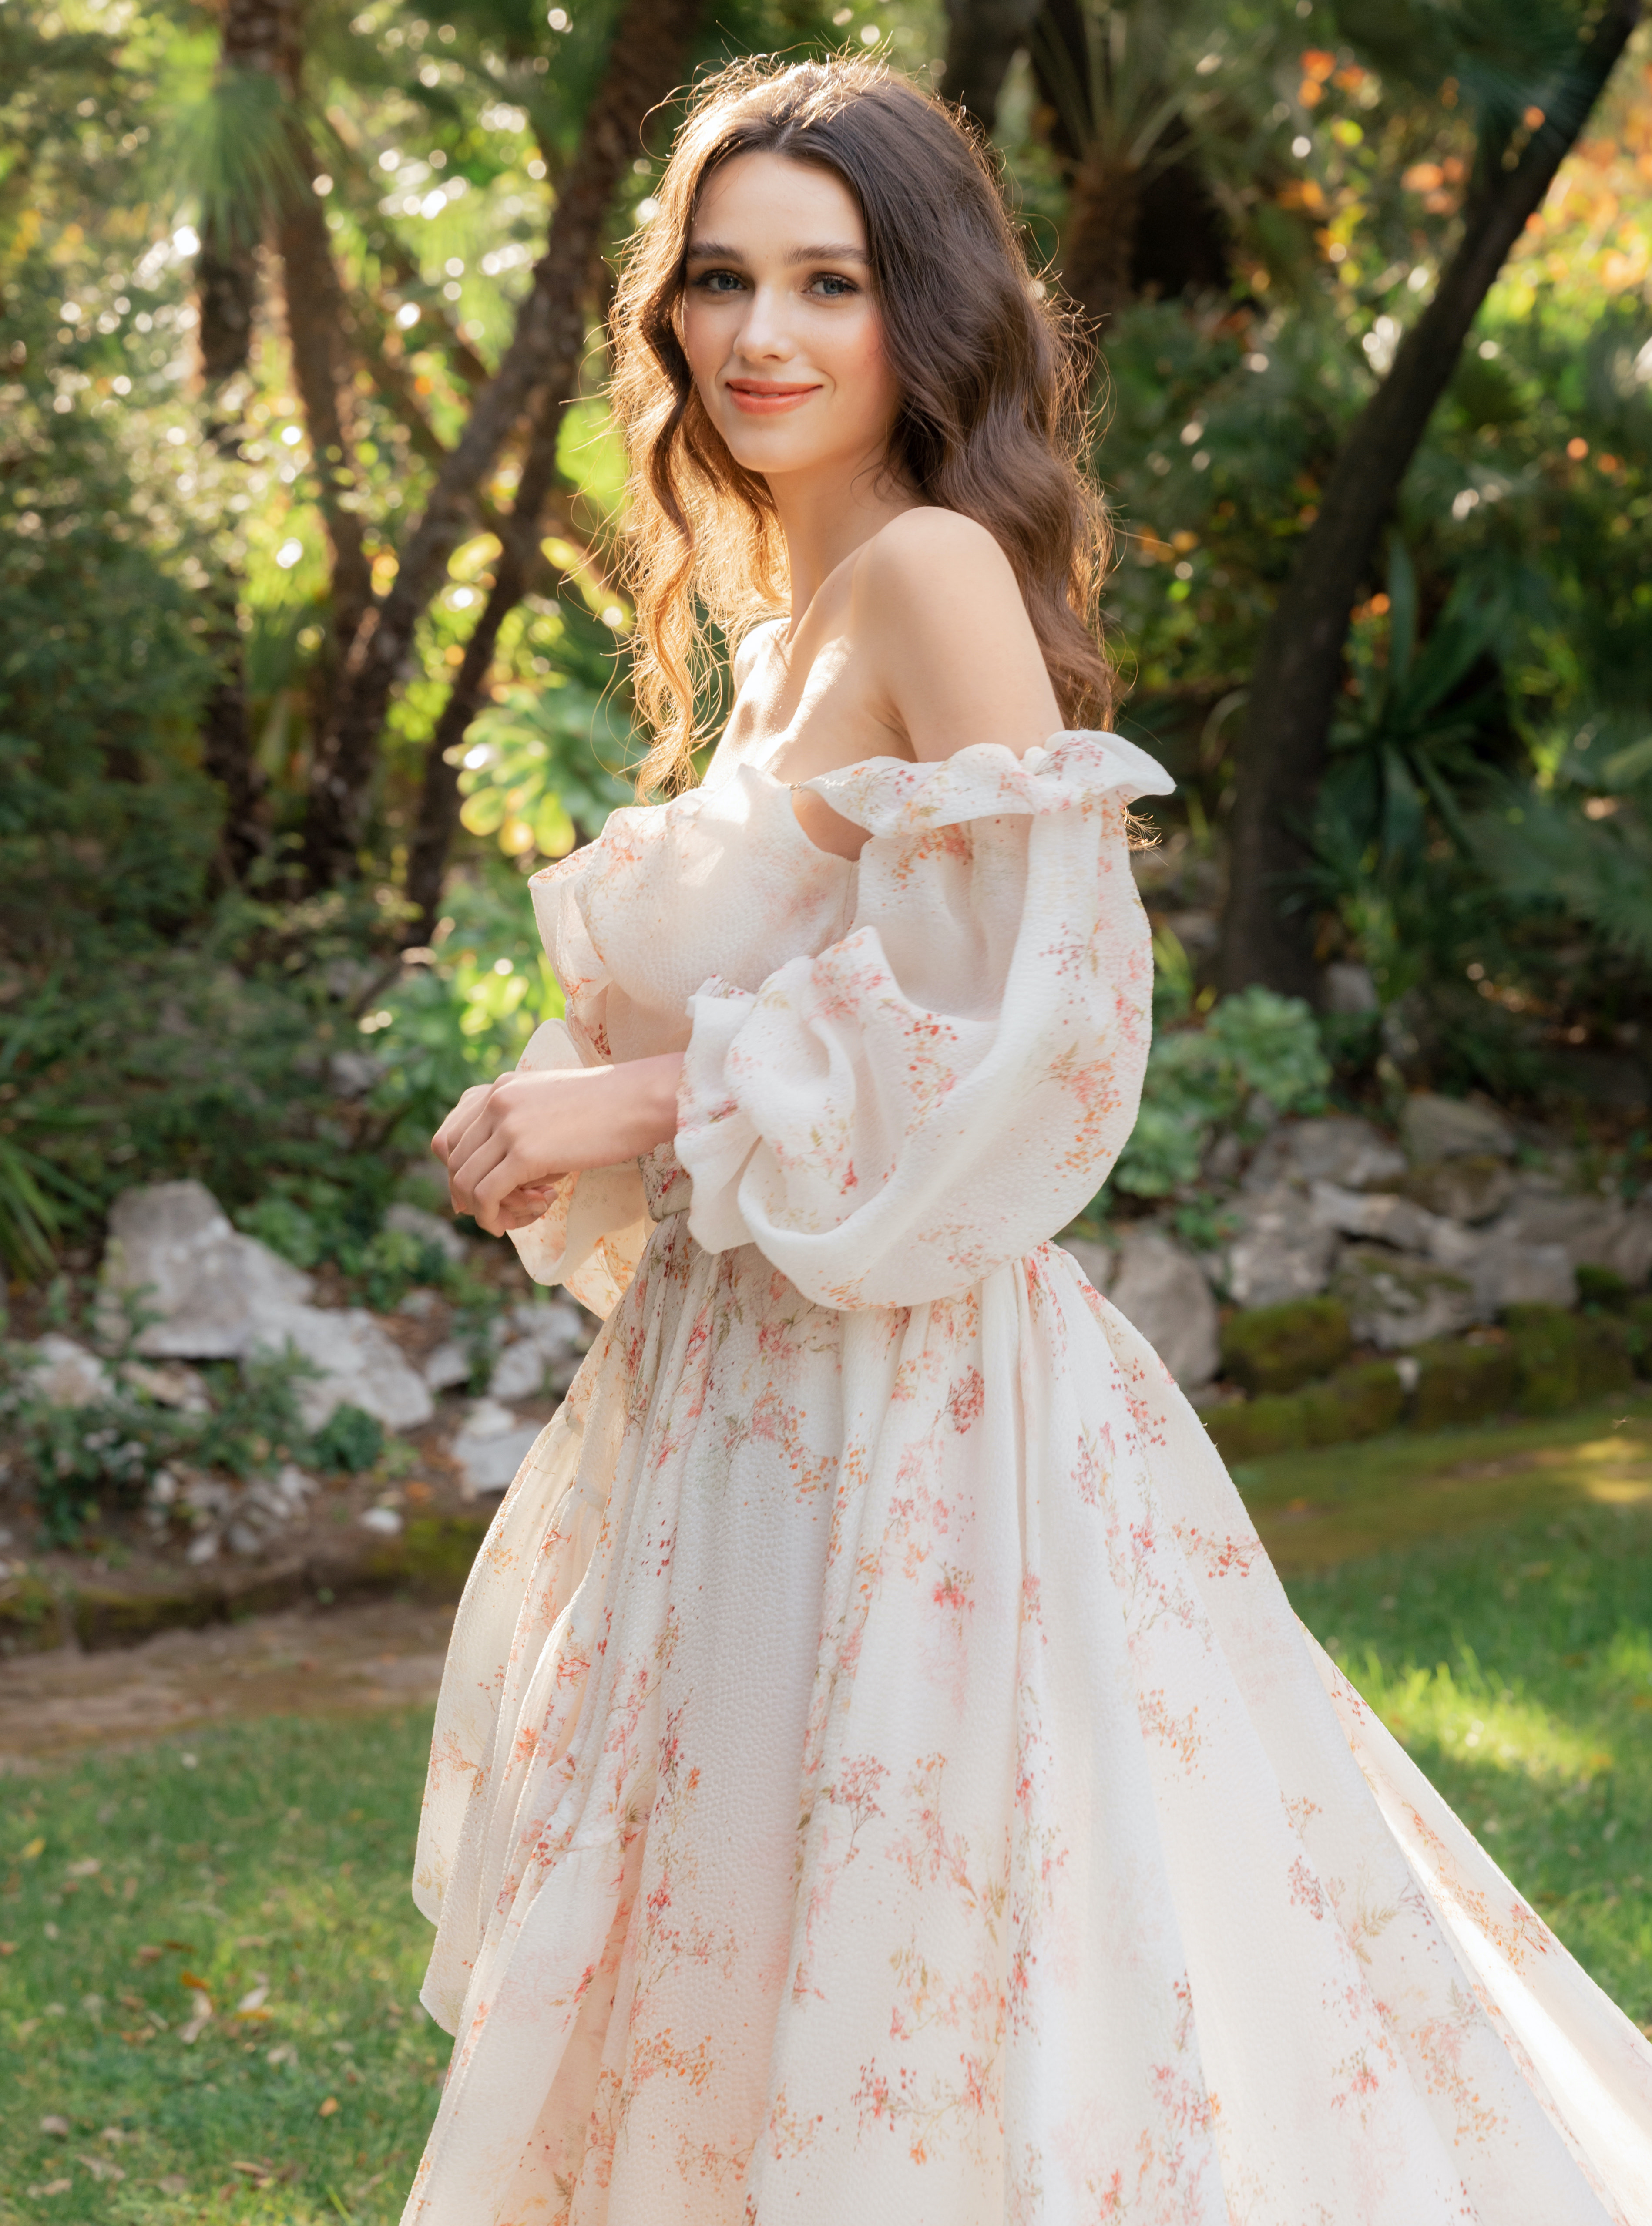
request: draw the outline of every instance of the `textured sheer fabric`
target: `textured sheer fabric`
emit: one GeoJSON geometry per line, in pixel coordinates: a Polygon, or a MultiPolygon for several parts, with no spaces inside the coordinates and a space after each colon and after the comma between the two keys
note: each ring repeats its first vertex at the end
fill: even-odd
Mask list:
{"type": "Polygon", "coordinates": [[[809,785],[872,834],[857,867],[823,855],[800,832],[787,789],[751,767],[656,811],[617,813],[600,842],[536,881],[535,901],[569,1013],[549,1056],[686,1053],[677,1147],[569,1186],[519,1245],[536,1275],[605,1277],[619,1292],[604,1331],[503,1504],[461,1606],[438,1712],[415,1889],[438,1931],[423,1999],[457,2039],[449,2079],[406,2215],[427,2226],[1078,2226],[1115,2219],[1191,2226],[1652,2226],[1652,2052],[1549,1934],[1298,1625],[1204,1431],[1147,1346],[1048,1237],[1100,1184],[1133,1119],[1147,1041],[1148,937],[1127,867],[1124,803],[1168,783],[1115,738],[1070,734],[1024,760],[987,747],[926,767],[881,760],[809,785]]]}

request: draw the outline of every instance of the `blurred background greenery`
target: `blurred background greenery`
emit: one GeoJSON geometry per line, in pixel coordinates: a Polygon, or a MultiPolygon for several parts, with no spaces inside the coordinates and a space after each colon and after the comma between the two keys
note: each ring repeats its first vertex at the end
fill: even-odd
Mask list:
{"type": "Polygon", "coordinates": [[[1113,506],[1110,645],[1128,691],[1121,722],[1178,776],[1147,868],[1166,1041],[1134,1156],[1143,1197],[1176,1187],[1175,1155],[1283,1059],[1276,1110],[1433,1087],[1622,1109],[1643,1100],[1652,967],[1652,48],[1625,12],[1557,0],[742,0],[712,15],[686,0],[339,8],[327,0],[15,0],[0,13],[0,1231],[12,1273],[40,1275],[92,1235],[111,1193],[140,1179],[194,1173],[232,1205],[321,1178],[373,1198],[463,1085],[511,1062],[557,991],[536,950],[523,876],[597,830],[636,760],[602,320],[624,238],[646,221],[681,84],[734,53],[874,50],[968,105],[993,138],[1039,265],[1097,333],[1094,466],[1113,506]],[[1280,644],[1331,594],[1331,691],[1280,677],[1280,644]]]}

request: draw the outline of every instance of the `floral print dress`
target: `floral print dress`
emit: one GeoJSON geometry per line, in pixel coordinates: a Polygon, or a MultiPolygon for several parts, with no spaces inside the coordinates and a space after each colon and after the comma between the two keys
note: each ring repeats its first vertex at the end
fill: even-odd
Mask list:
{"type": "Polygon", "coordinates": [[[1640,2226],[1652,2223],[1652,2051],[1560,1947],[1298,1623],[1208,1436],[1152,1351],[1051,1238],[1096,1191],[1133,1124],[1149,1036],[1151,945],[1128,862],[1127,801],[1171,786],[1154,762],[1115,736],[1072,732],[1024,755],[975,746],[937,764],[876,760],[803,784],[870,834],[857,864],[823,854],[801,831],[786,785],[747,763],[663,807],[616,812],[599,842],[536,877],[533,896],[567,1005],[527,1054],[548,1065],[685,1053],[675,1148],[565,1182],[518,1245],[537,1279],[565,1282],[607,1325],[499,1509],[459,1610],[437,1714],[415,1888],[437,1936],[423,2000],[456,2040],[447,2089],[404,2216],[422,2226],[1640,2226]]]}

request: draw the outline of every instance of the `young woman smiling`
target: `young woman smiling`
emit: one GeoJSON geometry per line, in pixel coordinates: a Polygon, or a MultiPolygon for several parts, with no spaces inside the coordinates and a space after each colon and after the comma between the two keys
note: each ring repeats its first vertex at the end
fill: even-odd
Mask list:
{"type": "Polygon", "coordinates": [[[614,399],[632,455],[639,701],[657,736],[642,781],[671,800],[615,814],[599,840],[532,883],[568,1015],[538,1032],[519,1072],[466,1095],[436,1136],[455,1202],[607,1320],[572,1390],[505,1498],[460,1608],[437,1718],[415,1891],[438,1931],[423,2000],[458,2045],[406,2218],[438,2226],[1046,2226],[1129,2219],[1194,2226],[1577,2226],[1652,2220],[1652,2051],[1564,1952],[1297,1624],[1209,1439],[1150,1350],[1051,1239],[1096,1192],[1133,1123],[1149,1032],[1151,950],[1128,868],[1127,805],[1171,783],[1105,726],[1110,689],[1093,626],[1102,533],[1073,459],[1078,422],[1071,359],[976,148],[937,103],[867,62],[730,71],[702,92],[631,258],[616,308],[614,399]],[[737,643],[734,709],[700,785],[690,762],[709,616],[737,643]]]}

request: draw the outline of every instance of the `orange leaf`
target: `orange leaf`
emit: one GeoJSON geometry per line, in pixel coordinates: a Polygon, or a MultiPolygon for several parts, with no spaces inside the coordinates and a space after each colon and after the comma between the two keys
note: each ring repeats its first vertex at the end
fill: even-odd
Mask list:
{"type": "Polygon", "coordinates": [[[340,2105],[337,2098],[334,2096],[328,2096],[319,2106],[318,2115],[323,2117],[330,2117],[340,2110],[340,2105]]]}

